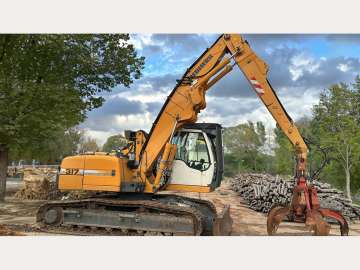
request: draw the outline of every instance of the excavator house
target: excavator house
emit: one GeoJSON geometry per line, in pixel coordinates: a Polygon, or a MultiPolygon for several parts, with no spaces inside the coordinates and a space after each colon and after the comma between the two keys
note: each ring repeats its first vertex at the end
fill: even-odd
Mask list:
{"type": "Polygon", "coordinates": [[[285,219],[297,222],[302,222],[317,235],[328,235],[330,228],[328,220],[332,219],[340,224],[341,235],[348,235],[348,225],[341,213],[320,207],[316,191],[308,182],[306,174],[307,147],[297,128],[277,97],[267,78],[268,66],[252,50],[246,40],[238,34],[223,34],[187,70],[168,97],[158,115],[149,133],[142,130],[124,132],[129,145],[113,153],[95,153],[67,157],[62,160],[58,181],[58,188],[63,191],[75,190],[82,191],[94,191],[95,196],[85,199],[47,202],[38,209],[37,221],[41,226],[53,228],[68,226],[102,229],[109,231],[116,230],[132,235],[230,235],[232,226],[229,204],[218,212],[210,201],[181,196],[165,191],[188,192],[211,192],[221,185],[224,163],[221,125],[214,123],[196,123],[198,114],[206,108],[206,94],[209,89],[232,70],[234,66],[238,66],[276,122],[292,143],[296,152],[297,160],[295,180],[297,184],[294,189],[292,202],[289,206],[275,205],[268,214],[267,227],[269,236],[275,234],[280,222],[285,219]]]}

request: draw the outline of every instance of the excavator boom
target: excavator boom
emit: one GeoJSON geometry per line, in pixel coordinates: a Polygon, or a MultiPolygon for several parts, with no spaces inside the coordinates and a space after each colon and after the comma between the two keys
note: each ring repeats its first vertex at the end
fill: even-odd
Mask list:
{"type": "Polygon", "coordinates": [[[203,53],[186,72],[182,78],[168,97],[152,127],[147,140],[141,151],[140,164],[139,168],[141,177],[147,184],[144,192],[152,192],[159,187],[153,185],[155,177],[152,173],[155,163],[167,142],[169,142],[174,129],[178,129],[185,124],[194,123],[197,121],[197,116],[200,111],[206,108],[206,101],[205,96],[207,91],[223,77],[232,70],[234,65],[238,66],[249,82],[258,96],[262,101],[277,123],[292,143],[297,151],[298,156],[305,162],[308,149],[303,139],[294,123],[284,108],[270,84],[267,78],[268,67],[265,62],[256,55],[247,42],[242,36],[235,34],[224,34],[219,37],[212,46],[203,53]],[[225,57],[227,53],[230,57],[225,57]]]}

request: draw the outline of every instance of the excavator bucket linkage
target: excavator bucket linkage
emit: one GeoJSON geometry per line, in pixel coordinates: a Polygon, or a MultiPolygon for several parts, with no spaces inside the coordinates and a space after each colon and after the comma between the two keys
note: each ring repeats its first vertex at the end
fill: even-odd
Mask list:
{"type": "Polygon", "coordinates": [[[348,224],[344,217],[337,211],[320,207],[316,188],[310,185],[308,185],[304,177],[301,177],[293,191],[292,203],[288,206],[278,205],[273,206],[268,213],[267,222],[267,229],[268,235],[274,235],[276,232],[280,223],[286,218],[290,221],[300,222],[304,222],[306,227],[317,236],[325,236],[329,235],[330,229],[330,224],[325,220],[330,219],[335,220],[339,223],[341,235],[344,236],[348,235],[349,229],[348,224]]]}

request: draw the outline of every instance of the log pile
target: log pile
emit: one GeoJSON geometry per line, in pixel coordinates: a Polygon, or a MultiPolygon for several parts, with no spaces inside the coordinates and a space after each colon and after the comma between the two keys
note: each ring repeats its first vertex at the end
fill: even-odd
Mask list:
{"type": "MultiPolygon", "coordinates": [[[[289,204],[292,196],[292,192],[295,182],[291,179],[285,179],[268,174],[242,173],[231,179],[231,188],[236,192],[244,199],[251,209],[260,212],[267,213],[273,205],[282,204],[289,204]]],[[[350,200],[346,198],[342,191],[333,188],[330,184],[317,181],[313,181],[312,183],[317,189],[321,207],[333,209],[341,212],[348,220],[356,220],[360,219],[360,207],[352,204],[350,200]]]]}

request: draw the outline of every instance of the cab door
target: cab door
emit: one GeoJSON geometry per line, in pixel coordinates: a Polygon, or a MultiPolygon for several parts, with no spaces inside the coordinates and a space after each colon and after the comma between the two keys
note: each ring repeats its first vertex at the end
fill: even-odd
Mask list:
{"type": "Polygon", "coordinates": [[[173,165],[171,174],[169,184],[187,185],[202,186],[207,186],[211,184],[214,174],[215,169],[214,158],[212,151],[210,139],[208,137],[203,131],[185,131],[183,130],[175,135],[172,142],[177,144],[177,151],[173,165]]]}

